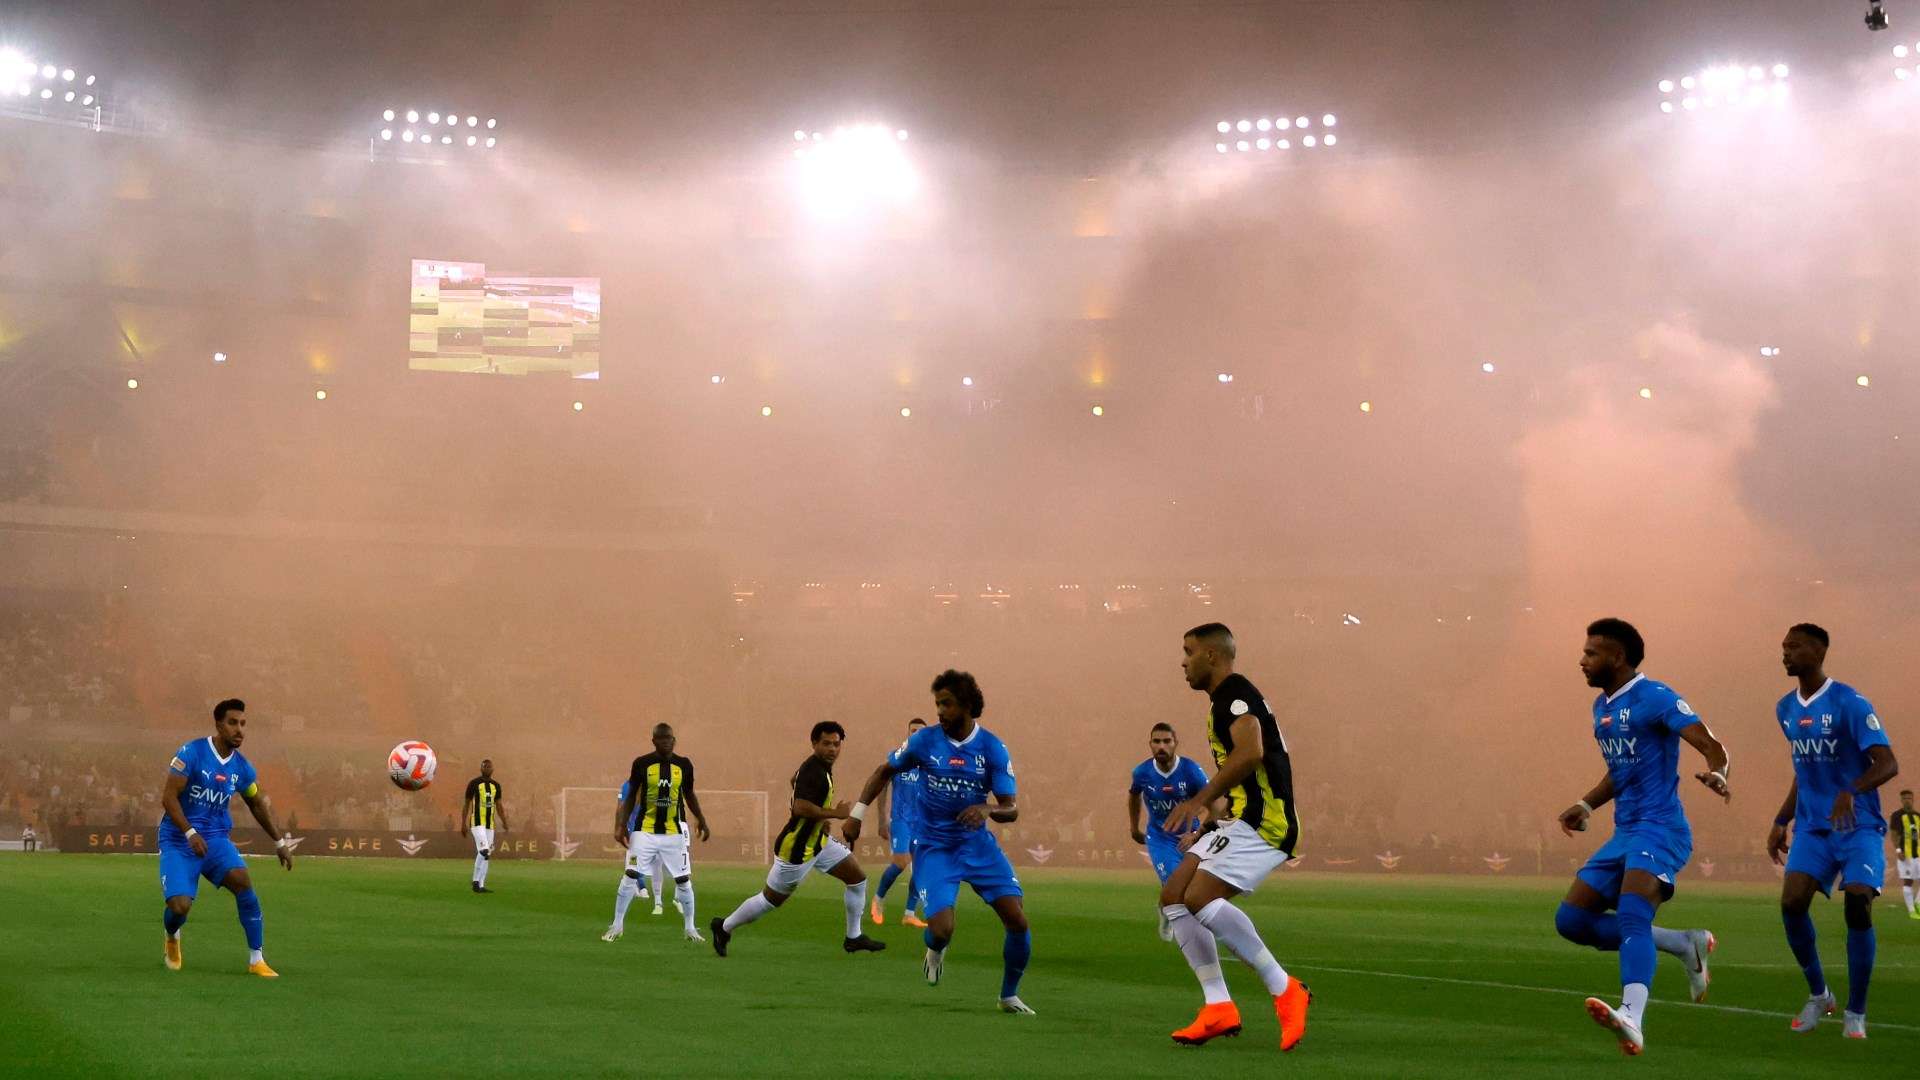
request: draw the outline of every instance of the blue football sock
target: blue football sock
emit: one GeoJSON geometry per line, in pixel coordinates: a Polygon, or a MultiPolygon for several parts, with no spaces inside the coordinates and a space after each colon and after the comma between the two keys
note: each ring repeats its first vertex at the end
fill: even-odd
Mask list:
{"type": "Polygon", "coordinates": [[[878,885],[875,895],[876,899],[884,900],[891,887],[901,874],[901,869],[898,865],[889,864],[883,873],[878,885]]]}
{"type": "Polygon", "coordinates": [[[163,925],[169,937],[176,934],[187,921],[187,916],[183,914],[177,916],[170,907],[163,907],[163,925]]]}
{"type": "Polygon", "coordinates": [[[1638,984],[1650,987],[1655,969],[1657,952],[1652,933],[1653,905],[1645,898],[1633,893],[1624,893],[1618,902],[1619,966],[1622,987],[1638,984]]]}
{"type": "Polygon", "coordinates": [[[917,889],[917,880],[910,872],[907,888],[909,898],[907,902],[908,911],[912,911],[924,907],[917,889]]]}
{"type": "Polygon", "coordinates": [[[1872,926],[1862,929],[1848,928],[1847,951],[1849,970],[1849,993],[1846,1008],[1848,1012],[1864,1015],[1866,1011],[1869,984],[1877,948],[1876,932],[1872,926]]]}
{"type": "Polygon", "coordinates": [[[263,949],[263,914],[256,892],[250,888],[235,894],[239,917],[245,933],[249,949],[258,950],[263,949]]]}
{"type": "Polygon", "coordinates": [[[1789,945],[1794,957],[1803,970],[1812,996],[1820,996],[1828,991],[1817,948],[1815,926],[1808,912],[1791,913],[1783,911],[1783,920],[1789,945]]]}
{"type": "Polygon", "coordinates": [[[1003,976],[1001,995],[1002,999],[1016,996],[1018,988],[1031,956],[1031,931],[1024,929],[1020,931],[1007,931],[1003,946],[1003,976]]]}
{"type": "Polygon", "coordinates": [[[1574,943],[1593,947],[1602,951],[1616,951],[1620,948],[1621,933],[1618,919],[1614,914],[1593,912],[1567,903],[1563,901],[1556,913],[1555,924],[1560,935],[1574,943]]]}

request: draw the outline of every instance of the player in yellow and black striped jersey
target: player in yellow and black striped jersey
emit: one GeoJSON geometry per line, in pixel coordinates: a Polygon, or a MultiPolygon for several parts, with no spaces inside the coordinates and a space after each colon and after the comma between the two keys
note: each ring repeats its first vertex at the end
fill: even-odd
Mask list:
{"type": "Polygon", "coordinates": [[[474,893],[490,893],[486,880],[494,845],[496,828],[502,835],[509,829],[502,802],[502,787],[493,777],[494,766],[490,759],[482,759],[480,775],[469,781],[463,800],[462,835],[471,835],[476,847],[472,886],[474,893]]]}
{"type": "Polygon", "coordinates": [[[1895,846],[1897,873],[1901,881],[1904,901],[1910,918],[1920,919],[1920,912],[1916,912],[1916,887],[1920,887],[1920,814],[1914,810],[1914,790],[1907,789],[1900,792],[1902,807],[1889,815],[1889,835],[1895,846]]]}
{"type": "Polygon", "coordinates": [[[691,855],[686,816],[690,809],[702,842],[711,836],[695,791],[693,762],[674,752],[678,740],[671,725],[660,723],[653,730],[654,752],[634,759],[615,820],[616,839],[627,851],[626,865],[616,893],[615,918],[601,940],[616,941],[623,934],[625,911],[650,877],[655,881],[653,915],[663,914],[661,891],[664,875],[673,877],[675,903],[683,917],[683,934],[688,940],[702,941],[696,928],[691,871],[691,855]]]}
{"type": "Polygon", "coordinates": [[[831,821],[850,817],[850,803],[835,800],[833,769],[846,733],[839,723],[824,720],[814,725],[810,734],[812,752],[791,777],[790,818],[775,839],[773,861],[763,890],[743,901],[732,914],[709,923],[714,952],[725,958],[729,941],[737,930],[783,904],[810,872],[818,870],[838,879],[845,885],[846,932],[843,947],[849,953],[884,950],[885,945],[865,935],[862,928],[866,902],[867,878],[850,849],[828,831],[831,821]]]}
{"type": "Polygon", "coordinates": [[[1218,771],[1200,792],[1169,810],[1161,828],[1177,836],[1209,814],[1216,800],[1226,799],[1226,814],[1192,846],[1162,887],[1161,904],[1175,939],[1201,983],[1206,1003],[1191,1025],[1171,1033],[1175,1042],[1192,1046],[1241,1031],[1240,1017],[1220,972],[1217,943],[1223,943],[1257,971],[1273,998],[1280,1029],[1280,1050],[1291,1050],[1304,1035],[1311,994],[1274,959],[1249,917],[1229,902],[1234,896],[1251,891],[1293,856],[1300,832],[1288,750],[1273,713],[1255,685],[1233,670],[1238,646],[1226,625],[1208,622],[1183,636],[1183,669],[1189,687],[1210,696],[1209,738],[1218,771]]]}

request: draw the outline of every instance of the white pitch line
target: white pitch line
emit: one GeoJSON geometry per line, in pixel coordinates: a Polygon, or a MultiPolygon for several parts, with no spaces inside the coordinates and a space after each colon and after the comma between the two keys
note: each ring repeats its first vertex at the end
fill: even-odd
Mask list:
{"type": "MultiPolygon", "coordinates": [[[[1414,974],[1399,972],[1326,966],[1302,963],[1300,970],[1392,978],[1486,988],[1586,997],[1596,996],[1585,991],[1480,980],[1414,974]]],[[[1700,1009],[1705,1009],[1735,1014],[1759,1016],[1780,1019],[1791,1015],[1786,1012],[1714,1004],[1670,1003],[1700,1009]]],[[[1920,1026],[1874,1021],[1869,1027],[1920,1033],[1920,1026]]]]}

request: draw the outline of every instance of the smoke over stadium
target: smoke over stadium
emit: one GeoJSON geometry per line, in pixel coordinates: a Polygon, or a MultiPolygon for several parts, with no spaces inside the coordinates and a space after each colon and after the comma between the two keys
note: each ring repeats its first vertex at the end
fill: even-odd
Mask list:
{"type": "MultiPolygon", "coordinates": [[[[0,856],[0,897],[39,911],[72,893],[109,895],[144,976],[168,762],[229,697],[246,702],[245,755],[295,855],[382,855],[273,868],[274,839],[233,803],[287,990],[325,966],[311,939],[355,890],[492,887],[490,926],[533,953],[556,934],[587,958],[534,978],[562,1003],[653,991],[599,982],[601,920],[622,874],[616,790],[683,781],[636,765],[670,724],[712,838],[690,840],[702,933],[797,852],[788,822],[817,724],[844,727],[826,804],[855,801],[950,668],[974,674],[1018,780],[1018,816],[988,824],[1024,884],[1035,955],[1024,994],[1046,1021],[1105,999],[1157,1054],[1194,990],[1177,950],[1152,939],[1155,880],[1126,799],[1157,722],[1212,776],[1209,703],[1182,675],[1184,633],[1222,622],[1285,738],[1292,866],[1244,902],[1270,949],[1339,1015],[1403,973],[1612,994],[1613,968],[1554,937],[1552,905],[1607,832],[1564,833],[1555,817],[1596,783],[1594,690],[1577,668],[1592,620],[1617,615],[1645,634],[1647,677],[1673,686],[1727,749],[1731,802],[1693,780],[1705,759],[1677,750],[1692,860],[1660,923],[1688,927],[1740,903],[1754,925],[1722,987],[1740,1007],[1790,1013],[1802,976],[1778,930],[1768,832],[1796,765],[1775,731],[1787,627],[1809,621],[1832,631],[1830,674],[1866,694],[1896,748],[1920,690],[1906,655],[1920,583],[1913,274],[1920,219],[1904,193],[1920,126],[1920,24],[1901,2],[1888,33],[1869,33],[1851,5],[1374,3],[852,3],[259,7],[22,4],[0,14],[0,757],[0,841],[32,831],[37,852],[0,856]],[[1400,967],[1346,953],[1411,906],[1494,889],[1532,938],[1500,967],[1451,967],[1433,928],[1400,967]],[[1047,925],[1086,904],[1128,941],[1098,980],[1060,987],[1078,948],[1047,925]],[[438,756],[434,783],[401,791],[382,773],[392,747],[417,740],[438,756]],[[508,827],[495,837],[470,805],[481,759],[492,759],[508,827]],[[499,865],[467,871],[481,826],[499,865]]],[[[734,945],[723,990],[697,982],[712,950],[663,936],[683,1001],[729,1010],[776,946],[785,981],[844,958],[876,1002],[922,979],[920,936],[866,924],[892,955],[841,957],[838,889],[813,881],[734,945]]],[[[1002,963],[994,914],[962,893],[951,970],[984,1003],[1002,963]]],[[[1912,1040],[1910,943],[1883,924],[1874,1037],[1912,1040]]],[[[615,1070],[589,1037],[478,1069],[615,1070]]],[[[1102,1058],[1055,1030],[1053,1072],[1144,1068],[1104,1027],[1102,1058]]],[[[240,953],[219,882],[201,888],[193,945],[240,953]]],[[[1737,1011],[1693,1023],[1656,1008],[1655,1037],[1745,1039],[1737,1011]]],[[[894,855],[875,815],[847,848],[876,882],[894,855]]],[[[1053,1062],[1017,1039],[977,1060],[1015,1074],[1053,1062]]],[[[1402,1072],[1427,1059],[1374,1046],[1351,1067],[1402,1072]]],[[[409,925],[460,926],[468,905],[430,901],[409,925]]],[[[88,1045],[110,1072],[154,1070],[127,1047],[88,1045]]],[[[892,1057],[877,1074],[944,1075],[957,1067],[892,1057]]],[[[1525,1072],[1570,1060],[1553,1042],[1528,1044],[1525,1072]]],[[[53,1072],[85,1061],[45,1042],[32,1060],[53,1072]]],[[[771,1071],[753,1055],[713,1059],[716,1074],[771,1071]]],[[[1816,905],[1837,983],[1839,918],[1816,905]]],[[[96,929],[50,922],[34,937],[56,945],[96,929]]],[[[103,952],[73,993],[120,970],[103,952]]],[[[1333,1022],[1308,1047],[1343,1053],[1333,1022]]],[[[1259,981],[1229,963],[1243,1005],[1259,981]]]]}

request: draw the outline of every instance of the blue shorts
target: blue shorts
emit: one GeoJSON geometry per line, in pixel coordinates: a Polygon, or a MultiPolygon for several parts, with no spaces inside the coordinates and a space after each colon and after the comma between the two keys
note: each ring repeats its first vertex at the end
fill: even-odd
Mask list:
{"type": "Polygon", "coordinates": [[[958,845],[944,847],[922,837],[914,849],[914,870],[923,917],[927,918],[956,905],[959,886],[963,883],[970,885],[982,900],[990,904],[1003,897],[1024,895],[1014,869],[989,830],[982,828],[973,831],[958,845]]]}
{"type": "Polygon", "coordinates": [[[1617,903],[1625,873],[1630,870],[1642,870],[1651,874],[1662,884],[1665,895],[1671,897],[1677,877],[1691,855],[1691,832],[1676,832],[1660,827],[1630,826],[1624,830],[1618,830],[1588,861],[1577,873],[1577,877],[1602,895],[1611,903],[1617,903]]]}
{"type": "Polygon", "coordinates": [[[1180,863],[1186,853],[1182,851],[1177,840],[1169,836],[1151,832],[1147,833],[1146,848],[1150,863],[1160,882],[1164,884],[1180,863]]]}
{"type": "Polygon", "coordinates": [[[907,855],[913,853],[914,831],[912,823],[890,822],[890,835],[891,851],[893,855],[907,855]]]}
{"type": "Polygon", "coordinates": [[[160,845],[160,880],[164,898],[179,896],[196,897],[199,880],[202,876],[218,888],[231,870],[244,868],[244,861],[230,838],[205,839],[207,853],[205,857],[196,856],[186,841],[163,841],[160,845]]]}
{"type": "Polygon", "coordinates": [[[1869,828],[1859,828],[1838,833],[1827,830],[1794,833],[1785,868],[1787,872],[1804,874],[1812,878],[1823,893],[1830,896],[1833,883],[1838,879],[1843,886],[1860,884],[1871,887],[1876,895],[1882,890],[1885,874],[1885,838],[1882,832],[1869,828]]]}

